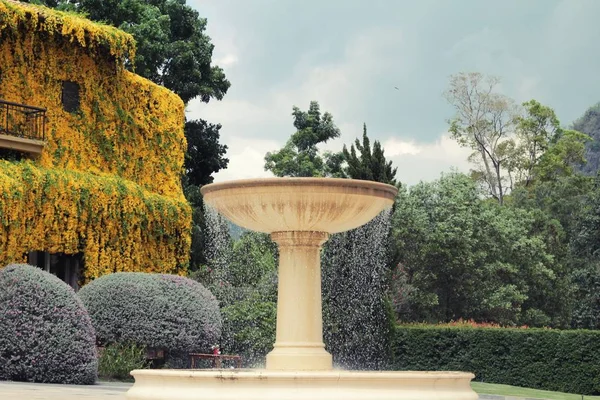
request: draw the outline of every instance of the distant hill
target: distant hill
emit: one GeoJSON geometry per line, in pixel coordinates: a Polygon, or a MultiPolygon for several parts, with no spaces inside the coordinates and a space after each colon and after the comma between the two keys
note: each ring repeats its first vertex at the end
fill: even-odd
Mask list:
{"type": "Polygon", "coordinates": [[[587,110],[582,117],[576,120],[573,124],[573,129],[589,135],[592,139],[586,146],[586,154],[587,164],[581,167],[581,171],[589,175],[595,175],[600,168],[600,102],[587,110]]]}

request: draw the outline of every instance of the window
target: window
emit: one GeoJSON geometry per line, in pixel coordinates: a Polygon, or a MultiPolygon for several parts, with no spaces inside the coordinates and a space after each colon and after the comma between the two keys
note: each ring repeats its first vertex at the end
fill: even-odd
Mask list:
{"type": "Polygon", "coordinates": [[[79,93],[80,87],[78,83],[69,81],[62,81],[62,88],[61,99],[64,110],[68,112],[73,113],[79,111],[80,105],[80,97],[79,93]]]}
{"type": "Polygon", "coordinates": [[[61,253],[56,254],[40,251],[33,251],[28,254],[28,263],[55,275],[69,285],[75,290],[78,290],[79,286],[78,281],[79,281],[80,271],[83,265],[83,256],[81,253],[73,255],[69,255],[61,253]]]}

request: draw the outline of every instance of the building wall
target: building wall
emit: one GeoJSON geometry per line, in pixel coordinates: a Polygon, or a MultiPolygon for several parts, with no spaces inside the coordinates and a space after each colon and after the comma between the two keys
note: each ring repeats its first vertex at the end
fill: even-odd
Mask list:
{"type": "Polygon", "coordinates": [[[74,170],[115,174],[139,184],[149,190],[172,197],[182,197],[180,180],[186,143],[184,133],[184,104],[176,94],[122,68],[107,49],[83,47],[69,38],[56,33],[52,35],[25,24],[20,24],[16,29],[0,28],[0,98],[14,102],[48,108],[47,145],[40,159],[40,166],[64,168],[74,170]],[[64,111],[61,99],[63,82],[73,82],[79,85],[80,106],[77,112],[64,111]]]}
{"type": "Polygon", "coordinates": [[[48,122],[46,132],[47,144],[38,160],[17,162],[0,161],[0,266],[25,259],[27,253],[33,251],[70,254],[83,253],[85,267],[83,278],[89,280],[106,273],[118,271],[138,271],[184,273],[187,264],[190,241],[191,211],[183,196],[180,180],[186,146],[184,134],[184,103],[174,93],[124,69],[123,61],[134,54],[134,40],[126,33],[66,14],[35,6],[0,0],[0,99],[47,108],[48,122]],[[74,110],[66,110],[62,99],[64,82],[77,83],[80,105],[74,110]]]}

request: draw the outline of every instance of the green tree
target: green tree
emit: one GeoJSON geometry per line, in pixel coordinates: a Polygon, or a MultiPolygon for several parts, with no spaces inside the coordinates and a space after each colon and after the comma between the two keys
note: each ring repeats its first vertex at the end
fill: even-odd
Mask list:
{"type": "Polygon", "coordinates": [[[482,201],[476,184],[465,174],[451,173],[432,183],[421,183],[408,190],[401,190],[392,224],[395,245],[398,249],[402,273],[396,275],[404,279],[404,285],[391,285],[404,297],[401,302],[396,299],[395,304],[401,304],[404,314],[398,316],[403,320],[445,322],[461,318],[505,324],[564,325],[566,321],[552,318],[561,313],[562,299],[559,295],[565,286],[565,275],[555,263],[544,236],[535,230],[535,216],[528,210],[499,206],[496,202],[482,201]]]}
{"type": "Polygon", "coordinates": [[[514,157],[510,162],[508,169],[511,179],[518,183],[529,186],[534,179],[534,170],[541,158],[548,149],[551,143],[555,140],[555,136],[561,132],[560,123],[553,109],[549,107],[544,106],[534,99],[524,103],[525,115],[517,117],[517,126],[516,130],[517,144],[514,153],[514,157]]]}
{"type": "Polygon", "coordinates": [[[321,114],[319,103],[313,100],[309,105],[309,110],[305,112],[294,106],[293,111],[294,125],[296,132],[292,135],[283,148],[274,153],[268,152],[265,157],[265,170],[270,171],[277,176],[303,177],[320,176],[328,175],[328,168],[336,169],[334,159],[328,164],[329,158],[326,154],[327,161],[319,154],[318,145],[340,136],[340,131],[334,123],[332,115],[327,112],[321,114]]]}
{"type": "Polygon", "coordinates": [[[219,136],[220,124],[210,124],[203,120],[194,120],[186,122],[187,150],[184,166],[186,173],[188,183],[192,185],[200,186],[214,182],[212,174],[222,169],[226,168],[229,160],[225,156],[228,147],[219,143],[219,136]]]}
{"type": "Polygon", "coordinates": [[[573,270],[572,277],[577,289],[572,325],[576,328],[599,329],[600,325],[600,174],[595,180],[593,188],[575,210],[571,210],[577,215],[575,222],[570,245],[572,252],[572,265],[573,270]]]}
{"type": "Polygon", "coordinates": [[[345,144],[342,151],[343,159],[348,166],[344,169],[344,174],[353,179],[371,180],[397,186],[396,176],[397,168],[392,168],[392,161],[387,161],[384,155],[384,150],[379,141],[376,140],[373,145],[373,150],[371,150],[370,141],[367,135],[367,129],[366,124],[363,124],[363,132],[362,145],[357,137],[349,152],[345,144]],[[357,149],[360,153],[360,156],[357,155],[357,149]]]}
{"type": "Polygon", "coordinates": [[[451,135],[461,146],[471,148],[474,152],[470,159],[476,166],[473,176],[479,180],[488,188],[490,195],[502,205],[506,192],[511,189],[505,169],[516,145],[511,137],[516,122],[515,113],[515,107],[511,99],[494,91],[499,82],[497,77],[486,77],[479,73],[460,73],[451,77],[449,87],[444,94],[449,103],[453,106],[456,112],[454,117],[449,121],[451,135]]]}

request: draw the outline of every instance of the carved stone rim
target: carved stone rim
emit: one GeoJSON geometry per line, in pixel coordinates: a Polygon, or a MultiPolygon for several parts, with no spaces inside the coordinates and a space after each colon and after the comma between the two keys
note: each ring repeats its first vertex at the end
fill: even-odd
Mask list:
{"type": "Polygon", "coordinates": [[[332,178],[314,178],[282,177],[284,178],[276,177],[272,178],[242,179],[210,184],[202,187],[201,192],[203,196],[212,192],[229,189],[252,188],[278,186],[282,187],[287,186],[298,187],[314,187],[335,188],[365,190],[373,190],[380,193],[378,196],[390,199],[394,199],[398,192],[397,188],[391,185],[373,181],[352,179],[332,178]]]}

